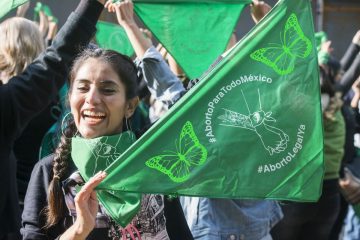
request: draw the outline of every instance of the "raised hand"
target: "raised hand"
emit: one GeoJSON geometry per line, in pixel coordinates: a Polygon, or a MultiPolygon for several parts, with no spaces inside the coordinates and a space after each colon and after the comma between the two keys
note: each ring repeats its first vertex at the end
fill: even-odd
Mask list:
{"type": "Polygon", "coordinates": [[[263,1],[253,0],[253,1],[250,6],[251,6],[251,15],[255,23],[257,23],[271,10],[271,6],[269,5],[263,1]]]}
{"type": "Polygon", "coordinates": [[[352,204],[356,204],[360,202],[360,180],[353,176],[349,171],[345,171],[345,176],[344,178],[339,180],[339,182],[340,188],[345,198],[348,202],[352,204]]]}
{"type": "Polygon", "coordinates": [[[152,46],[152,42],[148,39],[144,37],[144,35],[141,31],[134,19],[133,6],[132,1],[126,0],[123,2],[119,2],[113,3],[113,0],[108,0],[105,5],[109,12],[116,12],[117,19],[119,24],[123,27],[133,47],[138,58],[142,58],[147,50],[152,46]]]}
{"type": "Polygon", "coordinates": [[[355,45],[356,44],[360,46],[360,30],[358,30],[356,34],[354,36],[352,41],[355,45]]]}
{"type": "Polygon", "coordinates": [[[124,28],[129,25],[135,24],[133,13],[133,5],[132,1],[126,0],[122,2],[118,2],[114,3],[110,0],[106,2],[105,7],[106,8],[107,8],[109,12],[116,12],[117,19],[119,24],[124,28]]]}

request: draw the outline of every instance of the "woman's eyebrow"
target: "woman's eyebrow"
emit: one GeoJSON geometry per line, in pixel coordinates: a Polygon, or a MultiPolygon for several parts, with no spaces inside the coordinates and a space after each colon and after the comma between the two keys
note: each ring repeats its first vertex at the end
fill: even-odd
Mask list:
{"type": "Polygon", "coordinates": [[[84,83],[91,82],[87,79],[75,79],[74,82],[77,82],[84,83]]]}

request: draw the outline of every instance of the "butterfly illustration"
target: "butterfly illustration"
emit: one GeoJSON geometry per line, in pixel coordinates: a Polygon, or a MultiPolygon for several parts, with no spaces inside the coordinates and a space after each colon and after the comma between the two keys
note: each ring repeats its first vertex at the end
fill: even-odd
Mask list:
{"type": "Polygon", "coordinates": [[[172,181],[177,182],[183,182],[187,180],[190,176],[191,171],[197,166],[203,165],[207,158],[207,151],[205,147],[200,143],[194,131],[191,123],[188,120],[184,125],[181,131],[179,139],[175,141],[176,151],[166,151],[161,155],[155,156],[146,161],[146,165],[151,168],[153,168],[167,175],[172,181]]]}
{"type": "Polygon", "coordinates": [[[276,72],[280,75],[285,75],[290,73],[294,70],[295,62],[296,58],[305,58],[309,56],[312,49],[312,45],[310,40],[304,34],[298,22],[296,15],[293,12],[287,20],[285,25],[284,32],[280,34],[281,44],[276,44],[272,43],[267,46],[269,47],[262,48],[255,51],[250,56],[253,60],[261,62],[272,68],[276,72]]]}

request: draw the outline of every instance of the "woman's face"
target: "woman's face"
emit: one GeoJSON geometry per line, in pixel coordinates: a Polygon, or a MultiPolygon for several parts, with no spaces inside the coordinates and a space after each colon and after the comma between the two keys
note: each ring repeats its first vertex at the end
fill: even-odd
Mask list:
{"type": "Polygon", "coordinates": [[[78,130],[84,138],[93,138],[106,135],[111,135],[119,133],[122,131],[123,121],[124,117],[130,117],[132,113],[125,95],[126,91],[124,86],[119,77],[110,65],[94,58],[90,58],[79,68],[76,74],[72,85],[72,89],[69,97],[71,110],[78,130]]]}

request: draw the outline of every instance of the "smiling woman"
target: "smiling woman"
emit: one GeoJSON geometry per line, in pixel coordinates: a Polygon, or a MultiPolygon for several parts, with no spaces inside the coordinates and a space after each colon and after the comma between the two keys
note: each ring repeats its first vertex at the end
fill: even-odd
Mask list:
{"type": "Polygon", "coordinates": [[[71,74],[69,96],[71,111],[74,117],[74,121],[79,132],[85,138],[92,138],[96,137],[116,134],[121,132],[123,127],[123,120],[131,117],[138,103],[138,97],[136,96],[137,86],[137,71],[135,66],[131,60],[125,56],[110,50],[103,50],[99,49],[92,52],[91,50],[85,51],[78,59],[75,64],[71,74]]]}
{"type": "MultiPolygon", "coordinates": [[[[59,145],[53,154],[39,161],[34,168],[26,195],[22,229],[23,239],[130,239],[174,239],[191,240],[192,237],[187,225],[178,199],[167,200],[162,194],[137,194],[133,209],[115,209],[120,213],[114,217],[108,207],[107,201],[121,204],[123,199],[118,200],[108,199],[104,202],[97,198],[95,188],[107,175],[103,172],[95,173],[112,163],[129,145],[135,141],[135,135],[131,131],[129,122],[138,104],[137,90],[138,76],[138,69],[130,58],[111,50],[89,48],[81,53],[75,60],[70,75],[68,99],[71,111],[62,124],[62,136],[59,145]],[[86,183],[80,174],[81,166],[75,166],[72,156],[77,156],[75,139],[89,139],[90,147],[97,159],[90,164],[96,165],[90,175],[96,175],[89,179],[84,175],[86,183]],[[94,148],[95,138],[104,136],[108,139],[116,139],[116,146],[105,144],[99,148],[94,148]],[[121,212],[130,210],[135,213],[128,219],[121,212]],[[124,226],[120,226],[117,218],[124,218],[130,221],[120,221],[124,226]]],[[[169,102],[173,102],[180,94],[178,89],[175,94],[167,94],[172,85],[182,86],[181,82],[173,75],[166,64],[152,46],[145,45],[139,44],[144,50],[141,61],[142,73],[146,81],[153,81],[155,85],[162,87],[159,96],[166,95],[169,102]],[[166,77],[167,81],[164,85],[158,82],[166,77]]],[[[135,38],[143,40],[143,34],[137,34],[135,38]]],[[[135,31],[140,31],[136,25],[135,31]]],[[[82,162],[85,167],[87,163],[82,162]]]]}
{"type": "MultiPolygon", "coordinates": [[[[46,208],[46,224],[45,228],[49,229],[59,223],[65,216],[67,211],[66,208],[73,212],[72,216],[77,218],[73,225],[63,235],[60,239],[68,239],[77,234],[79,225],[86,226],[80,231],[82,236],[87,236],[96,226],[95,221],[98,211],[98,205],[95,192],[93,190],[100,181],[105,177],[104,173],[97,175],[87,183],[87,187],[76,195],[75,200],[66,193],[65,200],[60,182],[68,177],[68,172],[72,167],[73,163],[69,155],[71,147],[71,137],[77,134],[84,138],[94,138],[102,136],[108,136],[122,133],[123,127],[123,122],[132,116],[138,103],[137,90],[137,86],[138,80],[136,67],[130,58],[111,50],[95,49],[97,50],[89,49],[82,52],[80,56],[75,60],[70,76],[69,100],[72,117],[63,132],[65,133],[53,159],[53,176],[49,186],[48,207],[46,208]],[[95,206],[90,204],[91,195],[95,201],[95,206]]],[[[100,212],[105,217],[104,211],[100,212]]],[[[69,188],[71,193],[71,185],[69,188]]],[[[102,236],[101,232],[98,236],[102,236]]]]}

